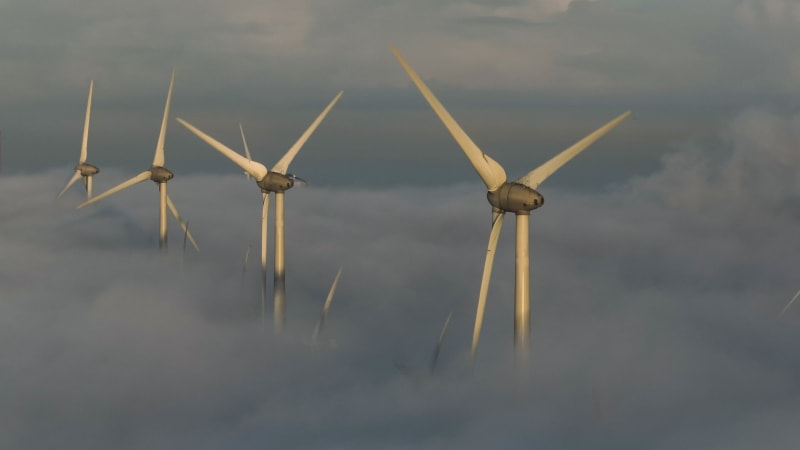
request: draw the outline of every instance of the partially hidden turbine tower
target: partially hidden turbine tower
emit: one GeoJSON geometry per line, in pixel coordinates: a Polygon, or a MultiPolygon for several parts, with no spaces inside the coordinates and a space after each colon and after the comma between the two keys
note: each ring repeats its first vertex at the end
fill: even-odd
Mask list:
{"type": "Polygon", "coordinates": [[[93,88],[93,79],[90,83],[84,125],[81,150],[78,163],[75,167],[75,173],[56,197],[59,198],[79,179],[82,177],[87,194],[87,199],[91,199],[92,195],[92,176],[99,172],[99,168],[93,165],[86,163],[88,144],[88,136],[90,120],[93,88]]]}
{"type": "Polygon", "coordinates": [[[285,265],[284,242],[284,193],[293,187],[296,177],[287,173],[290,163],[308,139],[342,95],[344,91],[340,91],[295,143],[270,170],[263,164],[246,158],[182,119],[177,117],[178,122],[252,176],[262,193],[261,236],[261,316],[264,321],[265,314],[267,241],[267,225],[270,193],[275,193],[275,255],[274,278],[274,324],[276,333],[281,333],[285,324],[285,265]]]}
{"type": "Polygon", "coordinates": [[[543,205],[543,197],[536,189],[546,179],[566,163],[630,115],[630,111],[625,112],[535,169],[513,182],[509,182],[502,166],[480,150],[447,111],[398,51],[392,46],[393,53],[419,90],[461,148],[487,187],[487,197],[492,209],[492,223],[479,294],[470,358],[474,361],[480,335],[493,262],[505,212],[516,214],[515,304],[514,309],[514,341],[518,357],[524,359],[528,353],[530,330],[530,295],[529,242],[529,213],[543,205]]]}
{"type": "Polygon", "coordinates": [[[167,182],[173,178],[174,174],[164,167],[165,162],[164,149],[165,138],[175,75],[175,70],[173,70],[170,83],[161,127],[152,164],[149,169],[79,205],[79,209],[146,180],[153,180],[158,186],[160,195],[159,212],[159,248],[162,253],[167,250],[167,209],[169,209],[178,221],[195,249],[199,252],[199,247],[189,231],[186,223],[181,217],[172,201],[167,194],[167,182]]]}

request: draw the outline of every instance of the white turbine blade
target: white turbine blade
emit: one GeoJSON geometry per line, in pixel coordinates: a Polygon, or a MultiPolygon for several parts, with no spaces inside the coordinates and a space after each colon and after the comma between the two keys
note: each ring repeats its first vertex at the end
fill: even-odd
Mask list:
{"type": "Polygon", "coordinates": [[[329,104],[287,152],[274,166],[272,170],[281,174],[285,174],[291,162],[302,147],[343,94],[343,90],[339,92],[329,104]]]}
{"type": "Polygon", "coordinates": [[[438,341],[433,354],[430,370],[432,375],[435,371],[441,350],[452,316],[452,310],[448,315],[448,316],[443,327],[438,341]]]}
{"type": "Polygon", "coordinates": [[[610,131],[631,114],[631,111],[626,111],[605,125],[595,131],[532,171],[517,180],[517,182],[533,189],[535,189],[546,179],[567,162],[584,150],[601,137],[610,131]]]}
{"type": "Polygon", "coordinates": [[[195,127],[181,118],[177,118],[176,120],[197,136],[251,175],[258,180],[261,180],[269,171],[264,165],[255,161],[250,161],[241,155],[195,127]]]}
{"type": "Polygon", "coordinates": [[[458,124],[406,61],[396,48],[392,47],[392,51],[409,76],[435,112],[457,142],[485,184],[488,190],[492,191],[500,187],[507,179],[506,174],[501,165],[480,150],[477,146],[458,124]]]}
{"type": "Polygon", "coordinates": [[[798,291],[795,295],[790,301],[783,309],[780,314],[781,315],[783,315],[795,301],[799,296],[800,298],[800,290],[798,290],[798,291]]]}
{"type": "Polygon", "coordinates": [[[173,67],[173,70],[167,96],[160,132],[152,165],[155,166],[164,166],[164,151],[165,137],[170,107],[173,88],[175,75],[175,70],[173,67]]]}
{"type": "Polygon", "coordinates": [[[179,223],[186,236],[198,253],[200,251],[199,247],[196,242],[191,233],[188,229],[188,224],[183,220],[174,204],[168,194],[167,197],[167,205],[170,210],[179,223]]]}
{"type": "Polygon", "coordinates": [[[77,206],[77,208],[81,208],[88,205],[96,202],[113,194],[139,183],[150,179],[152,173],[148,170],[104,192],[77,206]]]}
{"type": "MultiPolygon", "coordinates": [[[[246,155],[247,160],[252,162],[251,154],[245,137],[245,133],[244,133],[242,124],[240,122],[239,126],[245,152],[245,157],[246,155]]],[[[245,171],[246,178],[248,179],[250,178],[250,174],[249,173],[245,171]]]]}
{"type": "Polygon", "coordinates": [[[474,362],[481,331],[489,285],[495,255],[499,237],[503,222],[504,216],[504,212],[493,212],[493,222],[490,234],[479,295],[471,350],[471,362],[474,362]]]}
{"type": "Polygon", "coordinates": [[[244,130],[243,132],[243,127],[240,122],[239,126],[242,138],[244,148],[246,157],[248,161],[252,161],[251,153],[250,153],[248,145],[246,140],[244,130]]]}
{"type": "Polygon", "coordinates": [[[336,276],[332,284],[325,302],[322,310],[320,318],[316,326],[312,336],[312,340],[316,343],[319,334],[322,330],[336,289],[338,285],[339,280],[342,273],[342,267],[340,267],[336,276]]]}
{"type": "Polygon", "coordinates": [[[83,163],[87,160],[88,146],[88,136],[90,121],[92,99],[93,87],[93,80],[91,80],[89,90],[85,117],[85,121],[82,139],[82,143],[79,161],[79,163],[83,163]]]}
{"type": "Polygon", "coordinates": [[[60,192],[57,196],[57,198],[60,198],[77,180],[81,178],[81,172],[78,170],[76,170],[75,173],[70,179],[65,186],[60,192]]]}

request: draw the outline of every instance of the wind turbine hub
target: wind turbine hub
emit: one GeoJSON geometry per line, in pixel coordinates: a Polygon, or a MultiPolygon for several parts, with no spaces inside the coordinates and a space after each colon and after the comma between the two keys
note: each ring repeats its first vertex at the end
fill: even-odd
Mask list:
{"type": "Polygon", "coordinates": [[[487,197],[490,204],[494,207],[506,212],[518,214],[527,214],[532,210],[536,209],[543,205],[544,201],[543,196],[537,191],[519,183],[506,182],[497,189],[487,193],[487,197]]]}
{"type": "Polygon", "coordinates": [[[275,172],[268,172],[262,179],[257,181],[258,185],[264,193],[271,192],[283,192],[294,186],[294,180],[286,175],[275,172]]]}
{"type": "Polygon", "coordinates": [[[166,168],[159,166],[152,166],[150,169],[151,175],[150,179],[157,183],[161,183],[166,182],[173,178],[174,174],[166,168]]]}
{"type": "Polygon", "coordinates": [[[99,168],[90,164],[83,162],[85,163],[80,163],[76,165],[75,170],[80,172],[81,176],[93,176],[99,172],[99,168]]]}

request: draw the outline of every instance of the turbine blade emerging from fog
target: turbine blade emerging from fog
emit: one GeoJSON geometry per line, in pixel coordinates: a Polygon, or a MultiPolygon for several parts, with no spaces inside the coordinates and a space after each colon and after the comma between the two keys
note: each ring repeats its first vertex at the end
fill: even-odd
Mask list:
{"type": "Polygon", "coordinates": [[[56,198],[60,198],[77,180],[81,178],[81,172],[77,169],[74,174],[70,179],[65,186],[59,193],[56,198]]]}
{"type": "Polygon", "coordinates": [[[452,317],[452,310],[448,315],[443,327],[432,357],[430,371],[431,375],[433,375],[437,366],[438,360],[444,340],[447,331],[452,317]]]}
{"type": "Polygon", "coordinates": [[[202,140],[218,151],[251,175],[257,180],[261,180],[269,171],[264,165],[255,161],[251,161],[241,155],[210,136],[180,118],[175,119],[202,140]]]}
{"type": "Polygon", "coordinates": [[[783,315],[795,301],[799,296],[800,298],[800,290],[798,290],[798,291],[795,295],[788,303],[783,309],[780,314],[781,315],[783,315]]]}
{"type": "Polygon", "coordinates": [[[96,202],[113,194],[139,183],[150,179],[152,173],[148,170],[143,172],[136,176],[96,196],[77,206],[77,208],[81,208],[88,205],[96,202]]]}
{"type": "Polygon", "coordinates": [[[318,340],[318,336],[322,330],[336,289],[342,272],[342,267],[340,267],[338,272],[332,284],[325,302],[323,307],[319,321],[318,321],[312,336],[312,341],[316,344],[318,340]]]}
{"type": "Polygon", "coordinates": [[[458,124],[406,61],[396,48],[390,47],[393,53],[424,97],[457,142],[487,187],[488,191],[494,191],[507,181],[506,173],[500,164],[481,151],[477,146],[458,124]]]}
{"type": "Polygon", "coordinates": [[[252,243],[249,243],[247,247],[243,261],[243,262],[242,270],[243,276],[246,271],[250,253],[252,248],[252,243]]]}
{"type": "Polygon", "coordinates": [[[170,107],[173,88],[175,75],[175,70],[173,67],[173,70],[169,87],[165,108],[158,140],[152,166],[163,166],[165,162],[164,155],[164,151],[165,137],[170,107]]]}
{"type": "Polygon", "coordinates": [[[343,91],[340,91],[322,112],[314,121],[295,143],[277,163],[273,166],[272,170],[281,174],[285,174],[288,168],[295,156],[319,125],[343,94],[343,91]]]}
{"type": "Polygon", "coordinates": [[[533,189],[535,189],[546,179],[574,157],[587,148],[601,137],[610,131],[631,114],[631,111],[626,111],[605,125],[595,131],[535,169],[517,180],[517,182],[533,189]]]}
{"type": "Polygon", "coordinates": [[[185,246],[185,241],[187,237],[197,252],[200,252],[200,249],[188,228],[188,223],[183,220],[174,204],[168,194],[167,196],[167,205],[174,217],[176,218],[185,234],[184,241],[184,248],[185,246]]]}
{"type": "Polygon", "coordinates": [[[490,279],[495,255],[499,237],[503,222],[504,216],[504,212],[493,212],[493,221],[489,239],[481,283],[474,327],[470,359],[472,365],[474,362],[481,331],[490,279]]]}
{"type": "Polygon", "coordinates": [[[85,163],[87,158],[88,148],[88,136],[90,121],[91,109],[93,90],[93,80],[91,80],[89,90],[83,133],[81,150],[79,159],[79,163],[85,163]]]}

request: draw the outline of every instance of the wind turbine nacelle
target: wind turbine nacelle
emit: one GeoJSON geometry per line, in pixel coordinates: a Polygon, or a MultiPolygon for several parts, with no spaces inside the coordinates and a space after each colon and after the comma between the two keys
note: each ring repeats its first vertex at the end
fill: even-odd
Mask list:
{"type": "Polygon", "coordinates": [[[543,205],[544,201],[543,196],[535,190],[518,183],[506,183],[494,191],[488,191],[487,196],[488,200],[492,206],[501,210],[518,214],[526,214],[530,211],[538,208],[543,205]]]}
{"type": "Polygon", "coordinates": [[[161,183],[166,182],[174,177],[174,174],[166,168],[159,166],[152,166],[150,169],[151,175],[150,179],[157,183],[161,183]]]}
{"type": "Polygon", "coordinates": [[[86,163],[79,163],[75,168],[76,171],[79,171],[82,176],[93,176],[99,172],[99,168],[90,164],[86,163]]]}
{"type": "Polygon", "coordinates": [[[258,186],[262,189],[262,192],[283,192],[294,186],[294,180],[286,175],[275,172],[269,172],[266,176],[257,182],[258,186]]]}

